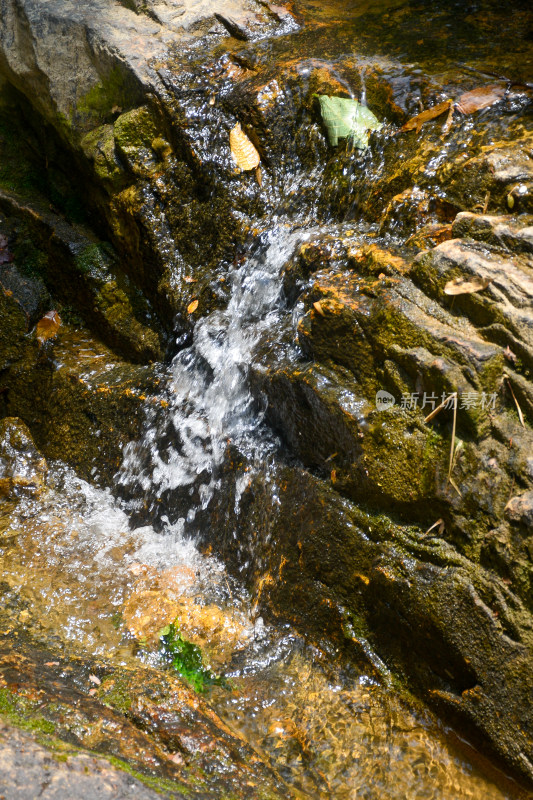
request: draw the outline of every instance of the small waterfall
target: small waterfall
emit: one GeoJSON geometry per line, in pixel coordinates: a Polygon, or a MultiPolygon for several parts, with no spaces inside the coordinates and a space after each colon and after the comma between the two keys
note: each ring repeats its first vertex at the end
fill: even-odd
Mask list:
{"type": "MultiPolygon", "coordinates": [[[[301,231],[297,233],[278,223],[258,238],[244,264],[233,269],[228,277],[232,285],[228,307],[199,320],[195,327],[192,344],[177,354],[171,366],[167,407],[163,417],[152,414],[147,420],[147,429],[143,440],[127,446],[118,484],[126,488],[129,497],[138,494],[139,485],[145,498],[168,497],[174,493],[189,497],[191,501],[182,503],[182,516],[172,520],[174,530],[183,530],[186,524],[194,521],[198,508],[206,508],[218,487],[217,468],[222,464],[228,443],[235,444],[253,460],[264,455],[273,441],[266,436],[256,437],[256,432],[262,421],[261,413],[256,409],[247,382],[248,371],[254,348],[262,334],[276,322],[282,312],[282,291],[281,270],[294,251],[298,240],[306,237],[301,231]]],[[[162,515],[163,524],[169,520],[162,515]]]]}

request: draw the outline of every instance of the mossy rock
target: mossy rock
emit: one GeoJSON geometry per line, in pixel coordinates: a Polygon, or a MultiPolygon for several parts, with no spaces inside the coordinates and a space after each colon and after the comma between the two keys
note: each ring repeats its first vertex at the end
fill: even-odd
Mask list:
{"type": "Polygon", "coordinates": [[[14,725],[39,736],[39,740],[61,754],[69,748],[103,755],[115,766],[128,772],[169,798],[239,797],[248,800],[288,797],[284,785],[260,757],[240,738],[231,732],[218,716],[190,689],[167,673],[141,665],[116,668],[110,663],[56,653],[34,644],[25,634],[18,637],[3,637],[0,641],[0,715],[14,725]],[[93,676],[97,679],[99,687],[96,691],[93,676]]]}
{"type": "Polygon", "coordinates": [[[6,292],[0,285],[0,315],[2,322],[0,329],[0,370],[4,370],[21,358],[27,345],[26,336],[28,325],[28,320],[21,306],[13,297],[10,291],[6,292]]]}
{"type": "Polygon", "coordinates": [[[15,220],[13,254],[18,270],[30,280],[43,282],[60,307],[65,306],[86,322],[107,344],[132,361],[144,363],[162,359],[164,342],[160,327],[150,314],[149,304],[124,274],[110,245],[100,242],[85,228],[71,225],[63,218],[48,209],[41,203],[26,203],[16,194],[0,191],[0,207],[15,220]]]}
{"type": "Polygon", "coordinates": [[[119,191],[129,182],[124,169],[116,154],[113,124],[107,124],[94,129],[85,135],[81,141],[81,147],[85,156],[91,165],[98,182],[104,187],[108,193],[119,191]]]}
{"type": "Polygon", "coordinates": [[[152,149],[152,141],[162,138],[157,123],[148,107],[142,106],[119,116],[115,122],[113,129],[114,145],[119,156],[134,174],[149,174],[155,167],[154,151],[152,149]]]}
{"type": "Polygon", "coordinates": [[[72,120],[78,130],[86,129],[96,122],[108,122],[114,115],[117,109],[127,109],[138,104],[142,99],[143,91],[136,77],[133,73],[121,65],[115,64],[102,75],[99,81],[95,82],[79,101],[72,114],[72,120]]]}
{"type": "Polygon", "coordinates": [[[82,477],[106,483],[110,483],[122,460],[122,447],[127,441],[139,437],[143,422],[143,405],[156,388],[156,380],[154,369],[118,361],[112,353],[85,333],[77,331],[64,324],[55,340],[48,342],[40,349],[35,339],[22,358],[18,359],[4,376],[3,383],[4,392],[3,401],[5,413],[22,419],[29,426],[37,446],[47,457],[61,459],[73,466],[82,477]]]}

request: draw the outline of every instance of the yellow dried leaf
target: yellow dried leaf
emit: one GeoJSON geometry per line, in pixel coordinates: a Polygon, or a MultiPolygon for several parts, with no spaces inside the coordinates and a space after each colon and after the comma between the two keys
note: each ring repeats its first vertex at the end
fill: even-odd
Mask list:
{"type": "Polygon", "coordinates": [[[238,122],[230,132],[229,136],[231,152],[236,163],[239,168],[244,171],[255,170],[258,166],[260,162],[260,155],[253,144],[242,129],[238,122]]]}
{"type": "Polygon", "coordinates": [[[194,313],[198,307],[199,303],[200,302],[196,299],[195,299],[188,305],[187,309],[187,313],[190,314],[194,313]]]}
{"type": "Polygon", "coordinates": [[[487,288],[490,283],[490,279],[475,276],[468,280],[457,278],[447,282],[444,288],[444,293],[448,295],[458,295],[478,292],[487,288]]]}
{"type": "Polygon", "coordinates": [[[36,325],[36,336],[39,343],[41,345],[50,338],[55,337],[61,324],[61,320],[57,311],[53,310],[47,313],[36,325]]]}

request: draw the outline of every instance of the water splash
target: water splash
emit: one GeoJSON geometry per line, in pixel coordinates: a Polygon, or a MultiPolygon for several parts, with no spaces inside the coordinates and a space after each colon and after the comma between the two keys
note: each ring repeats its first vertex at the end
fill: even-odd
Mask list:
{"type": "MultiPolygon", "coordinates": [[[[147,432],[142,442],[128,445],[118,482],[132,495],[141,475],[141,489],[158,497],[190,486],[190,497],[195,496],[199,508],[205,509],[219,486],[216,469],[223,463],[229,441],[255,459],[269,447],[268,437],[256,437],[255,433],[263,418],[255,405],[246,380],[254,348],[263,333],[275,323],[280,314],[282,302],[282,268],[303,236],[278,223],[259,237],[245,263],[230,272],[231,294],[227,308],[214,311],[196,324],[191,345],[176,355],[170,369],[169,402],[164,419],[147,419],[147,432]]],[[[194,521],[198,509],[191,499],[176,522],[181,528],[194,521]]]]}

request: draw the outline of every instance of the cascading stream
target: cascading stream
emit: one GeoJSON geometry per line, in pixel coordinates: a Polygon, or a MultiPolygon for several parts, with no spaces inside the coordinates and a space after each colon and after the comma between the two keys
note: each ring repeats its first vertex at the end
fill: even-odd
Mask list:
{"type": "MultiPolygon", "coordinates": [[[[193,343],[176,356],[170,368],[169,403],[164,419],[148,418],[144,440],[127,446],[119,478],[129,495],[135,495],[140,476],[142,493],[157,497],[189,486],[191,498],[196,484],[199,505],[205,509],[219,485],[216,468],[221,465],[229,442],[236,444],[252,460],[265,455],[272,442],[268,437],[255,435],[263,417],[255,407],[247,382],[248,369],[254,348],[263,332],[272,326],[281,313],[282,286],[281,271],[299,241],[307,236],[301,232],[296,233],[278,222],[260,236],[246,262],[230,273],[231,297],[227,307],[199,320],[194,329],[193,343]]],[[[193,500],[174,523],[179,531],[194,520],[197,509],[193,500]]]]}
{"type": "MultiPolygon", "coordinates": [[[[349,675],[307,645],[288,627],[265,625],[255,612],[245,591],[229,579],[220,561],[201,555],[192,541],[199,525],[198,510],[212,502],[223,483],[217,473],[224,463],[229,439],[259,469],[276,454],[277,442],[262,423],[248,384],[248,371],[261,339],[276,331],[275,349],[288,314],[283,300],[283,268],[300,243],[314,234],[312,229],[294,231],[279,222],[259,238],[244,265],[230,272],[231,294],[228,306],[198,321],[191,346],[179,353],[171,366],[164,414],[147,413],[145,438],[128,447],[118,481],[134,500],[128,503],[135,511],[137,494],[153,499],[180,494],[182,502],[172,521],[160,516],[162,536],[149,523],[138,528],[110,494],[79,480],[69,468],[53,464],[47,492],[40,499],[21,502],[6,534],[16,544],[0,549],[0,562],[8,587],[3,602],[22,606],[26,628],[45,642],[58,635],[66,650],[72,646],[123,664],[136,664],[139,657],[159,670],[164,666],[158,651],[159,631],[176,617],[184,636],[200,644],[212,667],[230,681],[234,691],[214,687],[208,701],[224,720],[270,761],[278,774],[307,797],[349,800],[356,796],[447,800],[451,797],[498,800],[509,797],[450,748],[443,729],[426,713],[414,708],[399,694],[366,675],[349,675]],[[27,608],[38,610],[33,618],[27,608]]],[[[238,498],[242,471],[231,472],[238,498]]]]}

